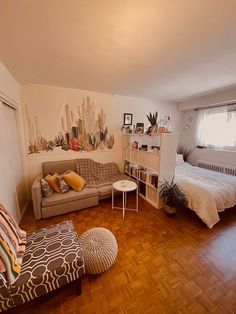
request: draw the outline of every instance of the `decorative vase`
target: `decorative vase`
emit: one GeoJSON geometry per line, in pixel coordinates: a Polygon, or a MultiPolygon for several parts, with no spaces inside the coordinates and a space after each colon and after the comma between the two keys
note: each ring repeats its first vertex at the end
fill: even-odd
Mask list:
{"type": "Polygon", "coordinates": [[[175,207],[171,207],[167,205],[165,205],[164,209],[166,214],[169,216],[172,216],[176,214],[176,208],[175,207]]]}

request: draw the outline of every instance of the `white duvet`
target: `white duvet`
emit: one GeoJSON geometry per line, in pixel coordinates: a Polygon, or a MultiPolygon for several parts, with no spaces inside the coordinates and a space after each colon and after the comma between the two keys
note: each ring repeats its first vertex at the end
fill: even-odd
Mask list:
{"type": "Polygon", "coordinates": [[[227,208],[233,207],[236,203],[236,177],[215,172],[192,166],[184,162],[182,165],[176,166],[176,181],[183,190],[188,200],[188,207],[196,212],[196,213],[209,228],[211,228],[220,220],[218,212],[223,211],[227,208]]]}

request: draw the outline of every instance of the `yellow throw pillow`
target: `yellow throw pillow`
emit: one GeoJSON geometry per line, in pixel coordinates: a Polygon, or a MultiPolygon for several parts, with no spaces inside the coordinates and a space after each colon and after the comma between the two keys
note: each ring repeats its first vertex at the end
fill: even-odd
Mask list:
{"type": "Polygon", "coordinates": [[[57,184],[57,181],[58,173],[54,173],[54,175],[47,175],[45,178],[45,180],[49,183],[53,190],[57,193],[62,193],[62,192],[59,188],[57,184]]]}
{"type": "Polygon", "coordinates": [[[66,172],[63,176],[64,179],[72,189],[78,192],[81,192],[85,185],[86,185],[86,181],[80,176],[76,173],[72,171],[68,172],[66,172]]]}

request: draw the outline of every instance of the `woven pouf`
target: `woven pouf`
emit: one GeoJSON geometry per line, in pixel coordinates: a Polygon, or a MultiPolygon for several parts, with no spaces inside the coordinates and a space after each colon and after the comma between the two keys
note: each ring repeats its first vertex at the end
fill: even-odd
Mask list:
{"type": "Polygon", "coordinates": [[[118,247],[116,239],[112,233],[108,230],[104,228],[93,228],[83,233],[80,237],[80,242],[83,252],[85,265],[85,269],[86,273],[91,274],[99,274],[109,269],[113,264],[117,256],[118,252],[118,247]]]}

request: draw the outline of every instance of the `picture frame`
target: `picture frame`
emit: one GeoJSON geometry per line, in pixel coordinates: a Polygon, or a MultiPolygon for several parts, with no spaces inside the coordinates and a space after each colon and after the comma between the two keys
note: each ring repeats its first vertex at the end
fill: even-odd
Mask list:
{"type": "Polygon", "coordinates": [[[140,134],[144,133],[144,123],[136,123],[135,133],[140,134]]]}
{"type": "Polygon", "coordinates": [[[132,125],[133,115],[134,114],[128,113],[124,113],[124,125],[132,125]]]}

